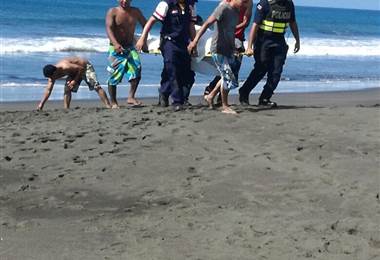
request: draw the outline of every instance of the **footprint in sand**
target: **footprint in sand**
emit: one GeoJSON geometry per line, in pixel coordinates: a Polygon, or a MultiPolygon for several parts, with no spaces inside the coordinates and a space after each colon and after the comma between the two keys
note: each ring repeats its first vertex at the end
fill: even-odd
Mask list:
{"type": "Polygon", "coordinates": [[[180,129],[179,128],[176,128],[172,129],[171,133],[172,131],[172,134],[176,134],[180,132],[180,129]]]}
{"type": "Polygon", "coordinates": [[[75,142],[75,138],[71,138],[71,137],[67,139],[66,138],[64,142],[71,143],[75,142]]]}
{"type": "Polygon", "coordinates": [[[125,137],[125,139],[124,137],[122,141],[125,142],[136,140],[137,140],[137,137],[125,137]]]}
{"type": "Polygon", "coordinates": [[[122,150],[118,149],[112,149],[114,150],[100,152],[99,155],[103,156],[105,154],[116,154],[120,152],[122,150]]]}
{"type": "Polygon", "coordinates": [[[58,139],[50,137],[42,137],[38,139],[37,140],[42,143],[53,142],[57,142],[58,140],[58,139]]]}
{"type": "Polygon", "coordinates": [[[87,163],[87,161],[83,159],[80,158],[80,156],[75,156],[74,155],[73,160],[74,163],[83,165],[87,163]]]}
{"type": "Polygon", "coordinates": [[[197,171],[195,167],[191,166],[189,168],[188,166],[187,172],[190,173],[196,173],[197,171]]]}
{"type": "Polygon", "coordinates": [[[220,170],[231,168],[233,168],[237,166],[236,164],[225,164],[227,165],[220,166],[215,169],[220,170]]]}
{"type": "Polygon", "coordinates": [[[83,133],[78,133],[75,135],[74,136],[74,137],[79,138],[83,137],[89,132],[81,132],[83,133]]]}
{"type": "Polygon", "coordinates": [[[10,136],[13,137],[17,137],[21,136],[21,134],[17,132],[15,132],[10,136]]]}

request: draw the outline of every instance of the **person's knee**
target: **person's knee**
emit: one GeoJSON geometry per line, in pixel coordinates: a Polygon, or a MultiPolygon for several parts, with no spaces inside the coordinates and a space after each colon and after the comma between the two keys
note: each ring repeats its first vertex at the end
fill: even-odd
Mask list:
{"type": "Polygon", "coordinates": [[[94,87],[94,90],[98,93],[100,92],[98,91],[103,91],[102,87],[98,85],[94,87]]]}
{"type": "Polygon", "coordinates": [[[133,86],[135,86],[139,84],[140,78],[134,78],[130,80],[129,79],[129,83],[133,86]]]}
{"type": "Polygon", "coordinates": [[[71,95],[72,90],[67,86],[65,86],[64,91],[64,95],[71,95]]]}

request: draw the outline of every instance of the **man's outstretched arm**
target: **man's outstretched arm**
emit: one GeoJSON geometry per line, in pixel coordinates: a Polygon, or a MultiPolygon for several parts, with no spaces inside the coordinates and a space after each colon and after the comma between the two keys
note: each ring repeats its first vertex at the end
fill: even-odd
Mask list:
{"type": "Polygon", "coordinates": [[[37,108],[37,110],[41,111],[43,108],[46,102],[50,96],[51,93],[55,82],[55,80],[49,79],[48,78],[48,83],[44,93],[43,96],[43,97],[39,104],[37,108]]]}
{"type": "Polygon", "coordinates": [[[216,22],[216,20],[215,16],[211,15],[212,16],[209,16],[207,20],[206,20],[202,26],[196,34],[193,40],[188,46],[188,52],[191,54],[196,47],[198,43],[198,42],[207,29],[214,23],[216,22]]]}
{"type": "Polygon", "coordinates": [[[137,42],[136,45],[136,49],[137,51],[141,51],[146,43],[147,38],[148,34],[155,23],[156,22],[156,18],[153,16],[152,15],[146,23],[143,30],[142,34],[140,38],[137,42]]]}

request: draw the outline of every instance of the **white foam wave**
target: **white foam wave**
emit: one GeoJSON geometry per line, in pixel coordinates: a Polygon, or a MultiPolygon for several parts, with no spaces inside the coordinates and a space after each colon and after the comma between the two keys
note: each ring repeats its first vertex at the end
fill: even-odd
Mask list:
{"type": "Polygon", "coordinates": [[[46,86],[46,83],[27,83],[9,82],[1,82],[0,84],[0,88],[14,88],[31,87],[37,87],[46,86]]]}
{"type": "MultiPolygon", "coordinates": [[[[45,82],[46,81],[42,82],[29,83],[21,82],[0,82],[0,89],[3,88],[18,88],[16,89],[25,88],[37,88],[44,87],[47,85],[47,81],[45,82]]],[[[139,85],[140,89],[141,87],[146,88],[144,87],[152,88],[156,88],[160,87],[160,84],[156,83],[154,84],[141,84],[139,85]]],[[[64,86],[63,81],[58,83],[54,85],[59,88],[63,88],[64,86]]],[[[120,84],[117,86],[122,87],[128,87],[131,85],[127,84],[120,84]]],[[[86,86],[85,82],[80,85],[85,86],[86,86]]],[[[199,85],[203,86],[205,83],[204,84],[200,84],[199,85]]],[[[194,84],[194,85],[198,85],[198,84],[194,84]]]]}
{"type": "Polygon", "coordinates": [[[107,51],[108,47],[108,39],[104,38],[87,38],[65,37],[43,37],[45,38],[31,39],[9,38],[2,38],[1,43],[0,54],[28,53],[40,52],[44,53],[57,52],[103,52],[107,51]]]}
{"type": "MultiPolygon", "coordinates": [[[[0,38],[0,42],[1,46],[0,51],[0,55],[8,55],[20,53],[29,53],[40,52],[44,53],[61,52],[107,52],[109,39],[100,37],[88,38],[64,37],[45,37],[43,38],[33,39],[11,38],[0,38]]],[[[380,56],[380,39],[375,38],[355,39],[330,39],[308,38],[301,38],[301,51],[296,55],[300,56],[380,56]]],[[[292,37],[289,37],[288,42],[290,48],[289,51],[289,55],[292,55],[292,51],[294,47],[294,41],[292,37]]]]}
{"type": "MultiPolygon", "coordinates": [[[[301,39],[301,47],[300,51],[295,55],[310,56],[380,56],[380,39],[353,39],[351,40],[333,39],[305,38],[301,39]]],[[[289,50],[289,54],[293,54],[294,43],[295,43],[294,39],[288,39],[289,50]]]]}

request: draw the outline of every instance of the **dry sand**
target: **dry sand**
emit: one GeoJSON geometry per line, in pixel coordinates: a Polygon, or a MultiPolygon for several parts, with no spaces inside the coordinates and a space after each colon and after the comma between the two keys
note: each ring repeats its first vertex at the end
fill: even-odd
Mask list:
{"type": "Polygon", "coordinates": [[[74,100],[73,109],[66,111],[60,108],[62,103],[48,102],[46,112],[34,112],[35,103],[3,103],[0,107],[1,140],[0,177],[0,260],[17,259],[163,259],[225,260],[238,259],[300,259],[353,260],[380,259],[380,116],[380,90],[354,92],[278,95],[274,98],[282,105],[277,110],[265,110],[254,106],[247,108],[234,106],[239,112],[238,116],[227,115],[198,106],[177,113],[150,105],[140,108],[123,108],[117,111],[102,109],[99,102],[80,102],[74,100]]]}

